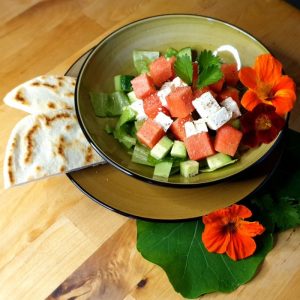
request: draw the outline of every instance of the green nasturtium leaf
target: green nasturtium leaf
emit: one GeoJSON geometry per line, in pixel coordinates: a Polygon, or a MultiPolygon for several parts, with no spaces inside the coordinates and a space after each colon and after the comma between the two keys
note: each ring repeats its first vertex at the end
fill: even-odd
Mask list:
{"type": "Polygon", "coordinates": [[[144,258],[162,267],[166,273],[175,290],[187,298],[195,298],[201,295],[217,291],[226,292],[230,292],[247,282],[254,276],[258,267],[268,252],[272,249],[273,241],[271,233],[265,234],[257,238],[257,249],[254,255],[246,259],[238,261],[231,260],[226,254],[222,255],[208,252],[202,242],[201,236],[204,226],[201,220],[196,221],[177,223],[158,223],[141,221],[137,221],[137,248],[144,258]]]}

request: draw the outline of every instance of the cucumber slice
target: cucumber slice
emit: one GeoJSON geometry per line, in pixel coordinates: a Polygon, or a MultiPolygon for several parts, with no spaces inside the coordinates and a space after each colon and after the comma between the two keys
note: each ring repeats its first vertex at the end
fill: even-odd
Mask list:
{"type": "Polygon", "coordinates": [[[121,114],[124,108],[130,104],[127,95],[123,92],[117,91],[110,94],[111,101],[109,103],[108,110],[108,114],[110,114],[112,116],[122,115],[121,114]]]}
{"type": "Polygon", "coordinates": [[[134,50],[133,53],[133,62],[136,69],[139,74],[146,73],[149,71],[148,65],[153,61],[159,57],[159,52],[157,51],[146,51],[134,50]]]}
{"type": "Polygon", "coordinates": [[[128,122],[133,121],[135,119],[136,113],[134,110],[129,107],[126,107],[123,111],[116,125],[116,128],[120,128],[121,127],[128,122]]]}
{"type": "Polygon", "coordinates": [[[200,170],[202,172],[211,172],[228,165],[235,163],[238,159],[232,159],[232,157],[228,155],[222,153],[218,153],[216,154],[206,158],[208,166],[208,168],[200,170]]]}
{"type": "Polygon", "coordinates": [[[190,59],[192,62],[192,49],[189,47],[185,47],[187,48],[183,48],[178,51],[177,56],[180,57],[187,55],[190,59]]]}
{"type": "Polygon", "coordinates": [[[172,148],[170,153],[172,157],[185,158],[186,158],[187,154],[186,148],[184,142],[176,140],[175,140],[172,148]]]}
{"type": "Polygon", "coordinates": [[[175,49],[171,47],[167,49],[165,55],[164,55],[166,58],[170,58],[177,55],[178,51],[175,49]]]}
{"type": "Polygon", "coordinates": [[[171,149],[173,144],[173,141],[171,140],[166,136],[162,137],[159,142],[151,149],[150,154],[153,157],[158,160],[164,158],[168,153],[171,149]]]}
{"type": "Polygon", "coordinates": [[[100,92],[90,92],[90,97],[92,105],[93,108],[96,116],[101,117],[106,117],[107,115],[107,109],[109,101],[111,100],[109,94],[104,93],[100,92]]]}
{"type": "Polygon", "coordinates": [[[232,119],[234,120],[230,120],[228,123],[233,127],[239,130],[241,129],[241,124],[240,119],[232,119]]]}
{"type": "Polygon", "coordinates": [[[155,165],[154,172],[154,174],[152,175],[165,178],[169,178],[172,167],[173,162],[169,162],[165,161],[167,162],[161,162],[155,165]]]}
{"type": "Polygon", "coordinates": [[[150,156],[150,150],[147,148],[139,144],[136,144],[133,151],[132,157],[131,161],[136,163],[144,165],[150,166],[154,167],[152,166],[156,165],[148,161],[148,157],[150,156]]]}
{"type": "Polygon", "coordinates": [[[125,92],[129,92],[133,90],[132,89],[131,80],[134,79],[134,76],[128,75],[117,75],[114,77],[114,81],[115,89],[117,91],[125,92]]]}
{"type": "Polygon", "coordinates": [[[139,100],[141,99],[137,98],[134,92],[135,91],[132,91],[127,94],[127,95],[129,99],[130,103],[132,103],[138,100],[139,100]]]}
{"type": "Polygon", "coordinates": [[[188,161],[181,162],[180,165],[180,174],[184,177],[191,177],[197,175],[199,172],[199,162],[192,160],[186,160],[188,161]]]}

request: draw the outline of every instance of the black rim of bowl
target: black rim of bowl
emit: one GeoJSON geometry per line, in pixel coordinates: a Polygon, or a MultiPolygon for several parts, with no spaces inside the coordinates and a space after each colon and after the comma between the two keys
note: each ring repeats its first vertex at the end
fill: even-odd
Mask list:
{"type": "MultiPolygon", "coordinates": [[[[161,181],[141,175],[130,170],[117,163],[103,152],[92,139],[89,134],[84,125],[84,123],[81,117],[79,109],[78,92],[79,86],[78,82],[81,80],[77,80],[75,88],[75,109],[78,121],[81,128],[87,140],[96,152],[111,165],[120,171],[130,176],[143,181],[144,182],[152,184],[166,187],[179,188],[198,188],[207,186],[226,181],[233,178],[238,176],[242,173],[246,171],[251,167],[253,167],[259,164],[268,157],[277,145],[283,133],[283,131],[280,132],[275,142],[269,150],[261,157],[255,162],[243,170],[239,172],[229,175],[219,179],[208,182],[198,183],[177,183],[165,181],[161,181]]],[[[132,25],[148,20],[164,17],[182,16],[183,17],[197,17],[199,18],[213,20],[224,24],[247,35],[252,39],[259,43],[270,53],[271,53],[269,49],[260,41],[252,35],[246,31],[234,25],[220,19],[214,18],[208,16],[193,14],[178,14],[166,14],[156,15],[140,19],[126,24],[122,26],[111,32],[104,38],[93,47],[91,49],[85,60],[80,68],[77,79],[79,79],[82,76],[83,70],[93,54],[95,53],[100,45],[120,30],[132,25]]]]}

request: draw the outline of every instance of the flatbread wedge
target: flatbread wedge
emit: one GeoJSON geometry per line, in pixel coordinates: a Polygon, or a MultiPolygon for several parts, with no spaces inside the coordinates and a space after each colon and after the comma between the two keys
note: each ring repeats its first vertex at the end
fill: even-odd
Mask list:
{"type": "Polygon", "coordinates": [[[14,108],[22,110],[31,114],[48,113],[46,112],[57,110],[74,110],[74,95],[76,82],[76,78],[65,76],[43,75],[30,80],[17,86],[4,97],[4,103],[14,108]]]}
{"type": "Polygon", "coordinates": [[[105,162],[92,148],[87,141],[78,123],[75,113],[67,110],[59,110],[61,111],[49,112],[45,114],[29,115],[25,117],[17,123],[12,132],[7,145],[4,161],[4,184],[5,188],[46,177],[54,175],[68,172],[105,162]]]}

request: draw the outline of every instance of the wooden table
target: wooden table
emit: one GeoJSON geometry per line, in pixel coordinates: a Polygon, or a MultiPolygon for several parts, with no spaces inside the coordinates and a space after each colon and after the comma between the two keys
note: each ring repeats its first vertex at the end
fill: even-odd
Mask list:
{"type": "MultiPolygon", "coordinates": [[[[135,221],[109,211],[93,202],[84,195],[64,176],[55,177],[8,190],[3,190],[1,171],[0,181],[0,300],[37,299],[142,299],[182,299],[173,289],[162,270],[142,258],[135,248],[136,236],[135,221]]],[[[283,1],[271,0],[228,0],[151,1],[133,0],[122,1],[110,0],[51,0],[46,1],[38,0],[1,0],[0,5],[0,50],[0,67],[1,97],[17,84],[41,74],[62,74],[83,53],[98,42],[106,32],[130,21],[146,16],[176,12],[201,14],[219,18],[239,26],[256,36],[283,62],[286,73],[292,76],[300,87],[300,11],[283,1]]],[[[219,294],[206,295],[203,299],[300,299],[300,229],[286,231],[279,235],[273,250],[267,257],[258,275],[249,283],[229,295],[219,294]]],[[[26,114],[7,107],[1,101],[0,106],[1,137],[0,160],[2,164],[7,139],[15,123],[26,114]]],[[[300,120],[294,112],[291,123],[292,127],[300,129],[300,120]]]]}

